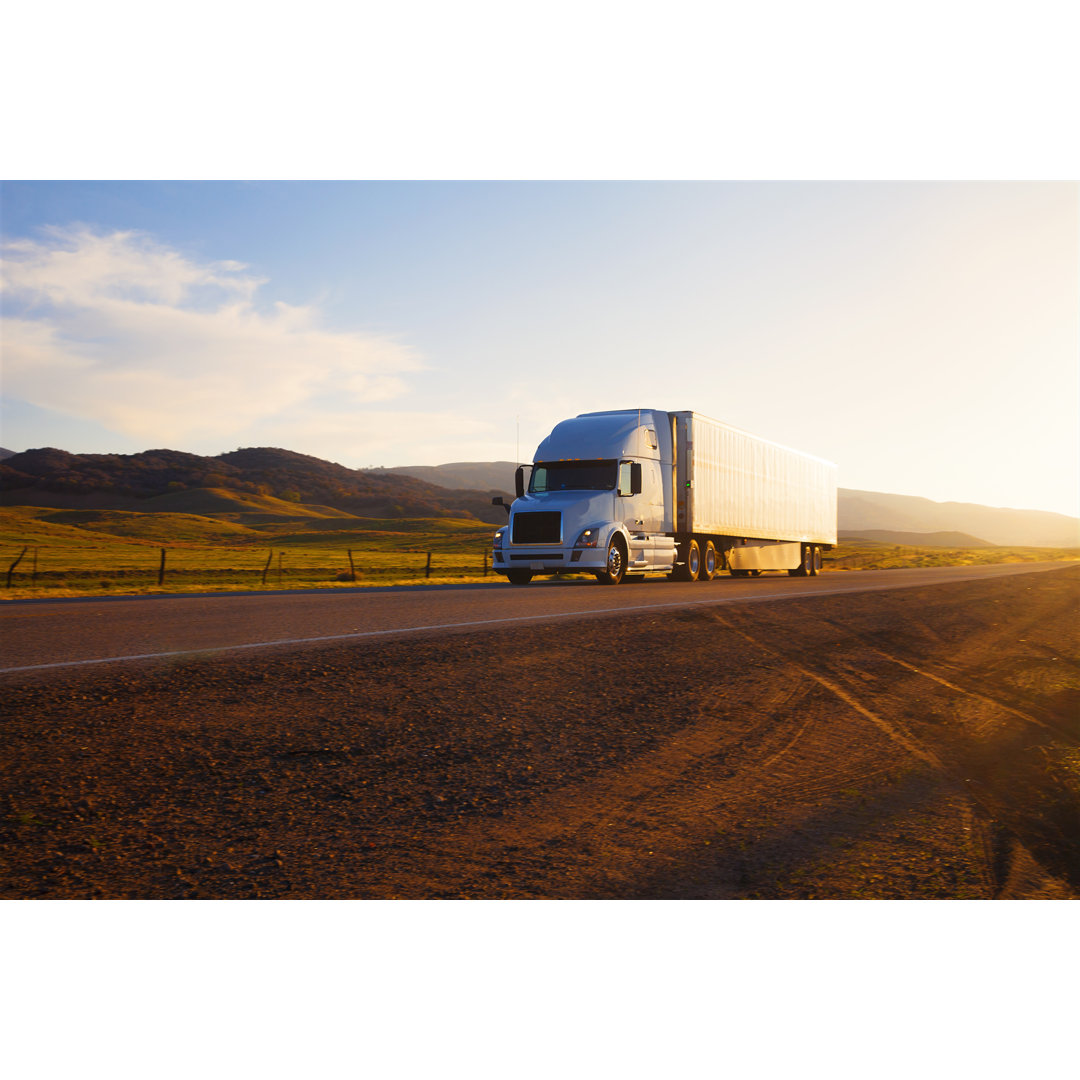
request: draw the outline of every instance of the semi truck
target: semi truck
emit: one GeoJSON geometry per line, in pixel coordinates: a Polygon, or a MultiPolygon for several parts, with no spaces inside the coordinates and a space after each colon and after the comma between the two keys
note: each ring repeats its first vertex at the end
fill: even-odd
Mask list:
{"type": "Polygon", "coordinates": [[[724,569],[737,578],[779,569],[795,576],[816,576],[822,567],[822,552],[831,550],[837,539],[837,467],[828,461],[782,446],[694,412],[633,409],[585,413],[558,423],[538,447],[531,465],[518,465],[515,476],[515,500],[509,505],[499,496],[491,501],[506,508],[508,521],[494,536],[492,568],[515,585],[527,585],[536,575],[591,574],[604,584],[615,585],[629,578],[661,574],[682,581],[711,581],[724,569]]]}

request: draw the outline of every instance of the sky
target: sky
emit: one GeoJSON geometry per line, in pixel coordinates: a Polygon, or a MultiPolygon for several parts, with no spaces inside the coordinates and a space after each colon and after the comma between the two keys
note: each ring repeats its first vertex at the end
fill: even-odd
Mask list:
{"type": "Polygon", "coordinates": [[[1080,512],[1078,186],[1068,183],[370,182],[62,182],[3,183],[3,446],[16,451],[49,444],[76,453],[129,453],[162,446],[211,456],[243,446],[278,446],[356,467],[529,459],[555,422],[581,412],[610,408],[691,409],[838,463],[840,486],[1075,515],[1080,512]]]}

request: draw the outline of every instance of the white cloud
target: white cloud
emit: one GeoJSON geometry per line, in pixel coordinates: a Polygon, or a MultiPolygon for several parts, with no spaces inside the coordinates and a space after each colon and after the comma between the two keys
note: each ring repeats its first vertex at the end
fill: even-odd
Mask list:
{"type": "Polygon", "coordinates": [[[415,351],[387,337],[324,329],[315,308],[278,302],[268,311],[256,307],[257,292],[267,282],[245,273],[245,265],[232,261],[199,263],[138,233],[53,228],[43,240],[19,239],[4,245],[3,280],[4,303],[3,360],[5,394],[43,408],[95,421],[117,432],[159,445],[209,439],[229,444],[234,433],[290,414],[313,400],[332,398],[338,407],[360,407],[402,396],[408,387],[401,375],[425,368],[415,351]]]}

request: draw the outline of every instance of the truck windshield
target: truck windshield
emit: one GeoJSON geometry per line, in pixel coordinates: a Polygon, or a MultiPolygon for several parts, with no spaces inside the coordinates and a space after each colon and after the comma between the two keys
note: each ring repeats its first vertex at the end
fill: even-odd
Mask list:
{"type": "Polygon", "coordinates": [[[614,460],[588,460],[578,461],[539,462],[534,465],[528,491],[535,493],[569,490],[609,490],[615,488],[618,463],[614,460]]]}

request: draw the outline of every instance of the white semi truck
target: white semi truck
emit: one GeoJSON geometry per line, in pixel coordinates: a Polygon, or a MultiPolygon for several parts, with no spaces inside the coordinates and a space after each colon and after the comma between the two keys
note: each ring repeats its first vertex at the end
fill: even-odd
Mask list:
{"type": "Polygon", "coordinates": [[[510,506],[497,497],[492,502],[506,506],[509,521],[494,537],[493,569],[520,586],[538,575],[590,573],[603,583],[619,584],[627,577],[661,573],[683,581],[711,580],[724,568],[734,576],[758,575],[765,570],[785,570],[796,576],[815,576],[821,568],[821,553],[835,546],[837,523],[837,467],[830,462],[770,442],[696,413],[644,409],[588,413],[560,422],[537,449],[532,466],[519,466],[515,477],[516,497],[510,506]]]}

